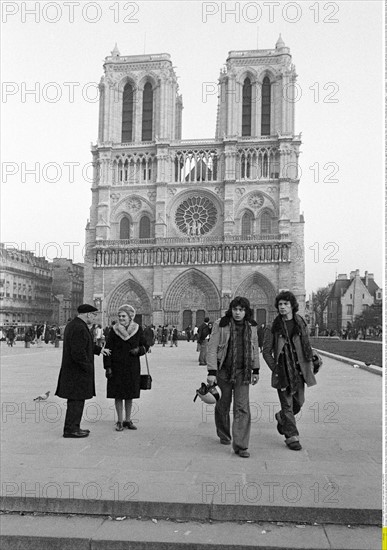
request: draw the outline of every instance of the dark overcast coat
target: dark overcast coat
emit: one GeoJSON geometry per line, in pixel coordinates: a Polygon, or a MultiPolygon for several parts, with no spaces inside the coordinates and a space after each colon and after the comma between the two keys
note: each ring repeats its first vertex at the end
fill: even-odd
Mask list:
{"type": "Polygon", "coordinates": [[[56,392],[57,396],[68,399],[80,400],[89,399],[96,395],[95,390],[94,359],[94,354],[99,355],[101,351],[101,347],[95,345],[91,334],[86,323],[78,317],[77,317],[66,325],[64,334],[62,362],[56,392]]]}

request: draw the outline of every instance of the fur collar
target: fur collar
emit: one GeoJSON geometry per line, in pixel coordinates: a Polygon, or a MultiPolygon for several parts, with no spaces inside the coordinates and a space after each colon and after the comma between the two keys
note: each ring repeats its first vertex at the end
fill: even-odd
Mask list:
{"type": "MultiPolygon", "coordinates": [[[[232,318],[228,317],[225,316],[221,318],[219,324],[220,327],[224,327],[230,324],[230,319],[232,318]]],[[[253,326],[257,326],[257,324],[252,318],[249,322],[250,325],[253,326]]]]}
{"type": "Polygon", "coordinates": [[[113,327],[115,334],[123,340],[126,341],[128,340],[137,333],[139,329],[139,325],[136,323],[132,321],[126,329],[122,324],[116,323],[113,327]]]}

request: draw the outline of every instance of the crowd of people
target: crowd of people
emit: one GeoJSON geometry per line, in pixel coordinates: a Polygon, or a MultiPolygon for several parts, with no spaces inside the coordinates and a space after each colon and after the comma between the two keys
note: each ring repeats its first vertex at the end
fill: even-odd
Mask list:
{"type": "MultiPolygon", "coordinates": [[[[259,382],[260,354],[272,372],[271,385],[277,390],[280,409],[276,414],[277,430],[290,450],[298,451],[302,448],[295,416],[300,412],[305,400],[305,386],[316,385],[316,375],[321,364],[315,361],[316,357],[310,345],[306,322],[298,313],[298,303],[293,293],[286,291],[276,297],[275,304],[278,314],[271,325],[257,325],[253,318],[253,311],[247,298],[239,296],[231,301],[225,315],[212,323],[207,316],[199,327],[187,327],[185,334],[188,341],[196,341],[199,353],[199,364],[207,367],[207,389],[217,388],[218,399],[215,406],[215,427],[220,444],[233,446],[234,453],[243,458],[248,458],[251,421],[249,398],[249,387],[259,382]],[[231,404],[233,408],[233,418],[230,422],[231,404]]],[[[129,304],[124,304],[118,308],[117,315],[118,321],[105,328],[94,324],[98,309],[88,303],[78,307],[78,316],[67,324],[64,335],[62,363],[55,395],[68,400],[63,436],[67,438],[87,438],[90,432],[80,427],[85,400],[95,396],[94,368],[94,355],[102,355],[107,382],[106,397],[114,399],[117,416],[116,431],[137,430],[131,418],[134,399],[140,398],[140,357],[148,353],[155,344],[177,346],[179,334],[176,326],[142,326],[135,322],[136,310],[129,304]]]]}
{"type": "Polygon", "coordinates": [[[61,330],[59,326],[55,324],[51,325],[44,323],[23,327],[18,333],[18,327],[14,326],[4,327],[6,328],[0,328],[0,341],[5,340],[9,347],[13,347],[18,339],[22,339],[26,343],[30,345],[37,345],[39,348],[43,343],[48,344],[54,344],[61,339],[61,330]]]}

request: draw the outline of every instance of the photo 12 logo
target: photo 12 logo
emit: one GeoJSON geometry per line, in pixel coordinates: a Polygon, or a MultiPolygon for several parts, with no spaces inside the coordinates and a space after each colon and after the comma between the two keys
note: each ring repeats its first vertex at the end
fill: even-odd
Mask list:
{"type": "Polygon", "coordinates": [[[69,1],[61,2],[3,1],[1,4],[1,19],[3,24],[17,20],[22,23],[26,24],[30,23],[42,23],[55,24],[60,22],[73,24],[82,21],[90,24],[94,24],[105,21],[107,22],[131,24],[140,22],[138,17],[140,10],[139,5],[135,2],[126,2],[122,1],[110,2],[85,2],[69,1]]]}
{"type": "Polygon", "coordinates": [[[302,19],[308,17],[308,20],[317,23],[323,23],[327,24],[338,23],[339,5],[335,2],[272,2],[268,1],[262,2],[213,2],[202,2],[202,22],[205,23],[216,20],[222,23],[238,23],[245,22],[253,24],[260,23],[273,23],[277,22],[296,23],[302,19]]]}
{"type": "Polygon", "coordinates": [[[139,492],[139,485],[132,481],[122,483],[116,482],[107,486],[95,481],[80,482],[76,481],[63,481],[59,482],[55,481],[43,482],[25,481],[17,482],[8,480],[2,482],[2,495],[5,499],[10,497],[44,499],[77,499],[98,500],[103,498],[116,501],[127,501],[133,499],[139,492]]]}

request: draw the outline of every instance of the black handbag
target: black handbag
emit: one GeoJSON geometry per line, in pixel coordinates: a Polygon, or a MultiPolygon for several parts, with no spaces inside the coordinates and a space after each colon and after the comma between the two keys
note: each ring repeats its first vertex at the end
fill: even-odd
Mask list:
{"type": "Polygon", "coordinates": [[[147,354],[145,354],[146,364],[147,370],[147,374],[140,375],[140,389],[143,390],[150,390],[152,386],[152,378],[149,371],[149,367],[148,363],[147,354]]]}

